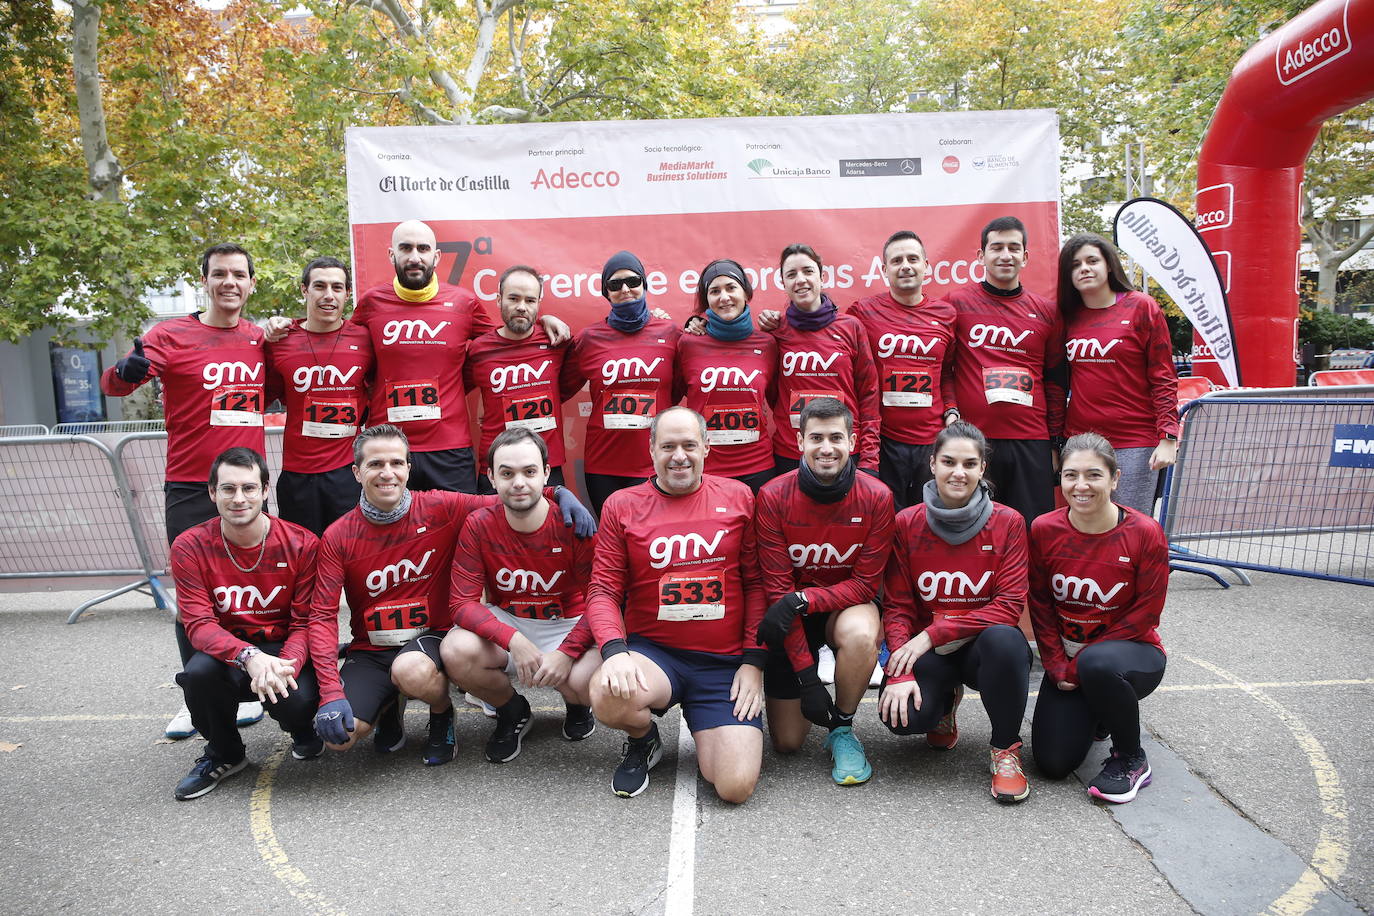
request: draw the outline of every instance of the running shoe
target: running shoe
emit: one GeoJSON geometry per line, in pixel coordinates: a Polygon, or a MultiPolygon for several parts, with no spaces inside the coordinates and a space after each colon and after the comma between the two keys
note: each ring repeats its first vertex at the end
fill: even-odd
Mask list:
{"type": "Polygon", "coordinates": [[[825,684],[834,684],[835,658],[830,647],[822,644],[817,654],[817,675],[820,681],[825,684]]]}
{"type": "Polygon", "coordinates": [[[488,740],[485,751],[487,759],[494,763],[504,763],[513,760],[520,754],[524,735],[528,732],[532,724],[531,708],[526,698],[516,693],[511,703],[497,710],[496,725],[488,740]]]}
{"type": "Polygon", "coordinates": [[[467,704],[480,709],[486,717],[495,719],[497,714],[495,707],[471,693],[464,693],[464,699],[467,704]]]}
{"type": "Polygon", "coordinates": [[[1105,759],[1103,769],[1089,784],[1087,792],[1097,799],[1115,803],[1126,803],[1133,800],[1140,789],[1151,784],[1152,772],[1143,748],[1128,756],[1122,754],[1113,746],[1110,758],[1105,759]]]}
{"type": "Polygon", "coordinates": [[[590,707],[577,704],[567,704],[565,717],[562,729],[564,739],[574,742],[583,740],[593,734],[596,728],[596,720],[590,707]]]}
{"type": "Polygon", "coordinates": [[[374,748],[377,753],[392,753],[404,747],[406,740],[404,729],[404,713],[407,700],[403,697],[398,697],[396,701],[380,714],[374,733],[374,748]]]}
{"type": "Polygon", "coordinates": [[[954,748],[958,742],[959,734],[957,722],[957,710],[964,693],[964,688],[962,684],[956,688],[949,711],[939,720],[934,729],[926,734],[927,743],[934,748],[944,750],[949,750],[954,748]]]}
{"type": "Polygon", "coordinates": [[[990,748],[991,793],[998,802],[1008,804],[1022,801],[1030,794],[1030,788],[1022,769],[1021,760],[1022,742],[1018,742],[1006,749],[990,748]]]}
{"type": "Polygon", "coordinates": [[[238,703],[236,722],[237,727],[245,727],[256,723],[262,720],[264,716],[264,712],[262,704],[256,701],[238,703]]]}
{"type": "Polygon", "coordinates": [[[188,707],[183,702],[178,711],[166,726],[164,734],[167,739],[180,740],[190,738],[196,734],[197,730],[191,719],[188,707]]]}
{"type": "Polygon", "coordinates": [[[884,668],[882,663],[878,663],[871,674],[868,685],[869,689],[875,689],[881,686],[885,673],[884,668]]]}
{"type": "Polygon", "coordinates": [[[224,763],[207,755],[199,758],[189,774],[178,783],[173,793],[177,800],[188,800],[201,797],[216,788],[220,781],[241,771],[248,765],[245,757],[234,763],[224,763]]]}
{"type": "Polygon", "coordinates": [[[437,766],[452,761],[455,755],[456,741],[454,726],[454,710],[451,706],[443,712],[438,714],[431,712],[429,716],[428,739],[422,759],[425,766],[437,766]]]}
{"type": "Polygon", "coordinates": [[[310,759],[320,756],[324,750],[324,740],[311,730],[306,738],[300,739],[293,735],[291,753],[293,759],[301,761],[310,759]]]}
{"type": "Polygon", "coordinates": [[[859,740],[853,733],[851,726],[844,726],[831,730],[825,744],[833,758],[832,778],[838,786],[865,784],[872,776],[872,768],[866,758],[863,746],[859,740]]]}
{"type": "Polygon", "coordinates": [[[651,723],[651,728],[648,734],[640,738],[628,738],[624,743],[622,760],[614,772],[612,787],[615,795],[627,798],[638,796],[649,786],[649,771],[661,761],[663,749],[656,723],[651,723]]]}

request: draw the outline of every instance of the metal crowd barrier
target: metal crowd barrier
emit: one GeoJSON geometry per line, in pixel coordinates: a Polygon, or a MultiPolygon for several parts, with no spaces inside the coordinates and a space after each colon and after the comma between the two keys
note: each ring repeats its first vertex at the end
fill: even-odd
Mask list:
{"type": "MultiPolygon", "coordinates": [[[[74,624],[88,608],[136,589],[152,596],[159,609],[175,609],[163,579],[169,571],[163,487],[166,462],[166,432],[133,432],[94,429],[95,435],[55,434],[22,436],[0,434],[0,579],[105,578],[133,576],[138,578],[79,605],[67,619],[74,624]]],[[[276,506],[275,485],[281,466],[282,429],[267,429],[267,459],[273,483],[268,496],[269,506],[276,506]]]]}
{"type": "Polygon", "coordinates": [[[0,426],[0,438],[36,436],[47,435],[49,432],[49,427],[41,424],[28,424],[20,425],[0,426]]]}
{"type": "MultiPolygon", "coordinates": [[[[1217,391],[1191,402],[1182,411],[1183,427],[1177,462],[1167,477],[1161,521],[1169,541],[1173,568],[1206,574],[1225,587],[1230,584],[1208,566],[1228,569],[1246,584],[1245,569],[1374,586],[1374,467],[1333,466],[1340,425],[1374,426],[1374,386],[1342,387],[1217,391]]],[[[1341,452],[1353,453],[1348,443],[1340,445],[1341,452]]]]}

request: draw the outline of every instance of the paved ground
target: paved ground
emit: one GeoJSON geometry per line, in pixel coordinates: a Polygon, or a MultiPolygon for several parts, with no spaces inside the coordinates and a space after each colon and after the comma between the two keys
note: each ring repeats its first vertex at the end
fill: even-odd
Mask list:
{"type": "Polygon", "coordinates": [[[170,623],[137,594],[100,606],[72,627],[62,623],[82,593],[0,595],[0,912],[289,913],[526,912],[711,914],[760,913],[1354,913],[1374,908],[1374,590],[1266,575],[1226,592],[1198,576],[1173,575],[1164,632],[1171,663],[1162,689],[1142,706],[1156,780],[1134,804],[1110,809],[1089,800],[1079,780],[1049,783],[1030,770],[1034,793],[1023,806],[1001,808],[987,795],[987,722],[976,701],[965,703],[960,747],[943,755],[879,727],[870,693],[859,727],[877,774],[867,787],[833,787],[820,736],[790,759],[767,753],[759,793],[742,808],[723,805],[694,776],[692,749],[673,714],[661,726],[669,750],[645,795],[626,802],[608,792],[621,738],[603,729],[579,747],[559,740],[556,695],[537,691],[541,716],[520,759],[498,768],[480,757],[489,722],[470,708],[460,715],[458,760],[435,770],[418,765],[424,711],[413,703],[407,721],[413,746],[390,758],[369,749],[302,763],[288,759],[286,738],[267,721],[245,731],[254,766],[199,801],[176,803],[170,791],[204,745],[161,741],[161,728],[177,704],[170,623]]]}

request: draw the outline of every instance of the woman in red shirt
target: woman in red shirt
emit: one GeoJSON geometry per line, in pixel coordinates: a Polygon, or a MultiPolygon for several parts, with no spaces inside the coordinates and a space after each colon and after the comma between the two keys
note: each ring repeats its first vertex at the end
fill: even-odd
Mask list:
{"type": "Polygon", "coordinates": [[[956,420],[935,437],[930,463],[934,479],[924,484],[923,501],[897,515],[895,546],[884,577],[884,621],[887,644],[893,649],[879,702],[880,719],[897,735],[925,733],[932,748],[951,749],[959,739],[955,715],[965,684],[978,690],[992,725],[991,747],[992,795],[1003,803],[1024,801],[1030,790],[1022,770],[1020,725],[1026,708],[1031,655],[1017,624],[1027,593],[1027,551],[1024,519],[1015,510],[992,501],[988,484],[983,479],[989,453],[986,438],[974,425],[956,420]]]}
{"type": "Polygon", "coordinates": [[[1086,433],[1069,438],[1061,453],[1061,489],[1068,506],[1037,517],[1030,530],[1030,612],[1044,671],[1032,725],[1032,746],[1039,769],[1051,779],[1062,779],[1082,764],[1097,733],[1110,732],[1113,746],[1102,770],[1087,789],[1095,798],[1128,803],[1151,779],[1151,771],[1140,741],[1139,702],[1160,684],[1165,670],[1165,654],[1157,630],[1166,595],[1169,571],[1168,544],[1155,519],[1113,501],[1121,476],[1111,445],[1099,434],[1086,433]]]}
{"type": "Polygon", "coordinates": [[[1070,436],[1091,431],[1103,435],[1112,445],[1122,475],[1115,501],[1151,516],[1159,471],[1175,462],[1178,435],[1177,382],[1168,327],[1158,304],[1149,296],[1134,289],[1127,279],[1117,249],[1102,236],[1087,232],[1068,239],[1059,255],[1058,303],[1065,323],[1067,360],[1071,370],[1065,434],[1070,436]]]}

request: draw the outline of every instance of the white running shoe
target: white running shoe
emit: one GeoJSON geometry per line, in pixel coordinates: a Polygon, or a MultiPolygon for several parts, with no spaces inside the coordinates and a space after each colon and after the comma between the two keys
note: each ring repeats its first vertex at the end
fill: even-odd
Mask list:
{"type": "Polygon", "coordinates": [[[474,695],[470,693],[464,693],[464,699],[467,704],[481,709],[484,715],[489,718],[495,719],[497,716],[496,708],[492,706],[474,695]]]}
{"type": "Polygon", "coordinates": [[[877,664],[872,673],[868,684],[869,688],[877,688],[881,686],[884,675],[884,670],[882,664],[877,664]]]}
{"type": "Polygon", "coordinates": [[[237,727],[245,727],[256,723],[264,718],[264,711],[261,703],[256,701],[238,703],[236,723],[237,727]]]}
{"type": "Polygon", "coordinates": [[[822,645],[817,654],[818,661],[817,667],[819,680],[825,684],[834,684],[835,659],[832,649],[827,645],[822,645]]]}
{"type": "Polygon", "coordinates": [[[180,740],[190,738],[196,734],[197,730],[193,723],[187,706],[183,703],[165,728],[164,734],[167,739],[180,740]]]}

